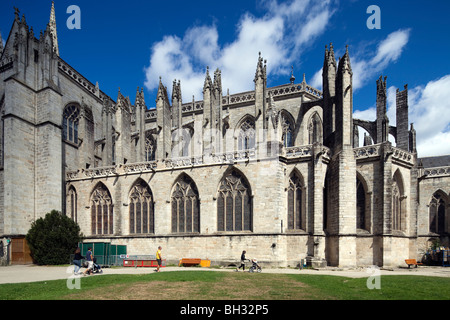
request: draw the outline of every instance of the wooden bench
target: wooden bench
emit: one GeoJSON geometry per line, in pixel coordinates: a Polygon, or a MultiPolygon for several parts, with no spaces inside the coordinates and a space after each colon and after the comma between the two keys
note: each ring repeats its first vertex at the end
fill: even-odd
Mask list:
{"type": "Polygon", "coordinates": [[[418,265],[422,265],[422,263],[419,263],[415,260],[417,259],[406,259],[405,262],[408,266],[409,269],[413,264],[415,267],[416,269],[418,265]]]}
{"type": "Polygon", "coordinates": [[[187,266],[193,266],[198,265],[200,264],[202,260],[200,259],[199,259],[184,258],[179,261],[179,266],[181,266],[181,265],[186,267],[187,266]]]}

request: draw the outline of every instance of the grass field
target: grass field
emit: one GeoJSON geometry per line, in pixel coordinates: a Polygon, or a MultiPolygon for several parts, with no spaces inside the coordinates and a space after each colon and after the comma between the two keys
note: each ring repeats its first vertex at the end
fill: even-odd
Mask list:
{"type": "Polygon", "coordinates": [[[223,272],[176,271],[142,275],[108,275],[84,277],[80,278],[80,289],[68,289],[66,280],[58,280],[42,282],[0,285],[0,300],[7,300],[430,300],[450,300],[450,278],[443,278],[419,276],[381,276],[381,289],[368,290],[366,283],[367,278],[360,278],[356,279],[334,276],[321,275],[259,274],[223,272]]]}

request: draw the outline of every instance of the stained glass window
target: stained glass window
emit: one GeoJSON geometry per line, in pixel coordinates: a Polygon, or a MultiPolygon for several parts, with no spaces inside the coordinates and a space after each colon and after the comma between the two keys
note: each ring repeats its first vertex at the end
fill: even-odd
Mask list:
{"type": "Polygon", "coordinates": [[[235,170],[233,170],[224,177],[221,182],[219,187],[217,200],[218,214],[218,231],[252,231],[252,201],[250,187],[244,176],[235,170]]]}
{"type": "Polygon", "coordinates": [[[129,202],[130,230],[130,234],[143,234],[154,233],[154,205],[152,193],[150,187],[142,180],[135,184],[130,193],[129,202]]]}
{"type": "Polygon", "coordinates": [[[78,107],[75,105],[70,105],[65,108],[63,116],[63,139],[72,142],[76,144],[78,144],[78,125],[80,112],[78,107]]]}
{"type": "Polygon", "coordinates": [[[200,204],[198,190],[193,180],[186,175],[182,175],[177,181],[174,186],[171,199],[172,213],[172,233],[187,233],[200,232],[200,204]]]}

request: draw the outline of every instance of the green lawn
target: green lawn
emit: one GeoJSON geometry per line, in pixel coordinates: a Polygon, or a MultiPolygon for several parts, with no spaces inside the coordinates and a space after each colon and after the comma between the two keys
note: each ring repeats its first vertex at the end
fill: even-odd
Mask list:
{"type": "Polygon", "coordinates": [[[381,276],[381,289],[369,290],[366,285],[367,278],[356,279],[334,276],[321,275],[259,274],[224,272],[198,271],[175,271],[141,275],[98,275],[80,278],[80,289],[68,289],[66,280],[60,280],[20,284],[6,284],[0,285],[0,300],[7,300],[154,300],[312,300],[450,300],[450,278],[445,278],[418,276],[381,276]]]}

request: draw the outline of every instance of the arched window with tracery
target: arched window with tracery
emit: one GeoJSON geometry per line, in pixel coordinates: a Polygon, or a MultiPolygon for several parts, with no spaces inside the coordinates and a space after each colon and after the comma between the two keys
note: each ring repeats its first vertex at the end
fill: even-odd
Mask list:
{"type": "Polygon", "coordinates": [[[397,184],[394,184],[394,186],[392,192],[392,229],[395,230],[401,230],[401,196],[399,188],[397,184]]]}
{"type": "Polygon", "coordinates": [[[394,175],[392,189],[392,230],[402,231],[406,231],[406,203],[405,199],[402,179],[398,170],[394,175]]]}
{"type": "Polygon", "coordinates": [[[63,140],[69,141],[73,143],[78,144],[78,126],[80,114],[80,108],[76,105],[72,104],[67,106],[64,110],[63,117],[63,140]]]}
{"type": "Polygon", "coordinates": [[[141,180],[132,187],[129,198],[129,220],[130,234],[150,234],[154,233],[154,205],[153,196],[150,187],[143,181],[141,180]]]}
{"type": "Polygon", "coordinates": [[[356,205],[356,210],[357,210],[356,214],[357,229],[361,229],[365,230],[366,228],[366,192],[363,184],[359,178],[357,178],[356,181],[356,192],[357,192],[356,196],[357,200],[356,205]]]}
{"type": "Polygon", "coordinates": [[[287,205],[288,213],[288,230],[297,230],[304,229],[305,218],[304,217],[304,195],[302,181],[299,175],[295,172],[291,174],[289,181],[289,185],[287,191],[287,195],[288,207],[287,205]]]}
{"type": "Polygon", "coordinates": [[[439,191],[433,194],[431,201],[429,205],[429,231],[433,233],[441,234],[445,233],[446,215],[446,203],[443,196],[439,191]]]}
{"type": "Polygon", "coordinates": [[[67,204],[66,215],[67,215],[75,222],[77,222],[77,193],[74,187],[72,185],[69,189],[67,196],[67,204]]]}
{"type": "Polygon", "coordinates": [[[171,200],[172,212],[172,233],[189,233],[200,232],[200,203],[198,190],[193,180],[184,173],[176,182],[173,188],[171,200]]]}
{"type": "Polygon", "coordinates": [[[247,150],[255,148],[255,140],[256,134],[255,127],[255,123],[250,117],[246,117],[248,118],[241,124],[239,128],[238,141],[238,150],[243,151],[243,150],[247,150]]]}
{"type": "Polygon", "coordinates": [[[322,142],[322,132],[323,134],[322,123],[321,118],[317,112],[315,112],[310,119],[308,126],[309,142],[309,144],[313,144],[317,142],[322,142]]]}
{"type": "Polygon", "coordinates": [[[292,120],[291,117],[284,112],[281,113],[282,134],[282,139],[284,147],[292,147],[294,144],[293,138],[294,132],[294,125],[292,120]]]}
{"type": "Polygon", "coordinates": [[[252,231],[252,197],[249,184],[243,175],[236,170],[233,170],[226,174],[220,183],[219,187],[217,200],[218,220],[218,231],[252,231]]]}
{"type": "Polygon", "coordinates": [[[113,234],[114,221],[113,206],[112,199],[109,191],[103,183],[99,183],[93,192],[91,196],[91,231],[93,235],[104,235],[113,234]]]}
{"type": "Polygon", "coordinates": [[[153,161],[157,158],[155,157],[156,151],[156,143],[151,134],[147,134],[145,144],[145,161],[153,161]]]}

